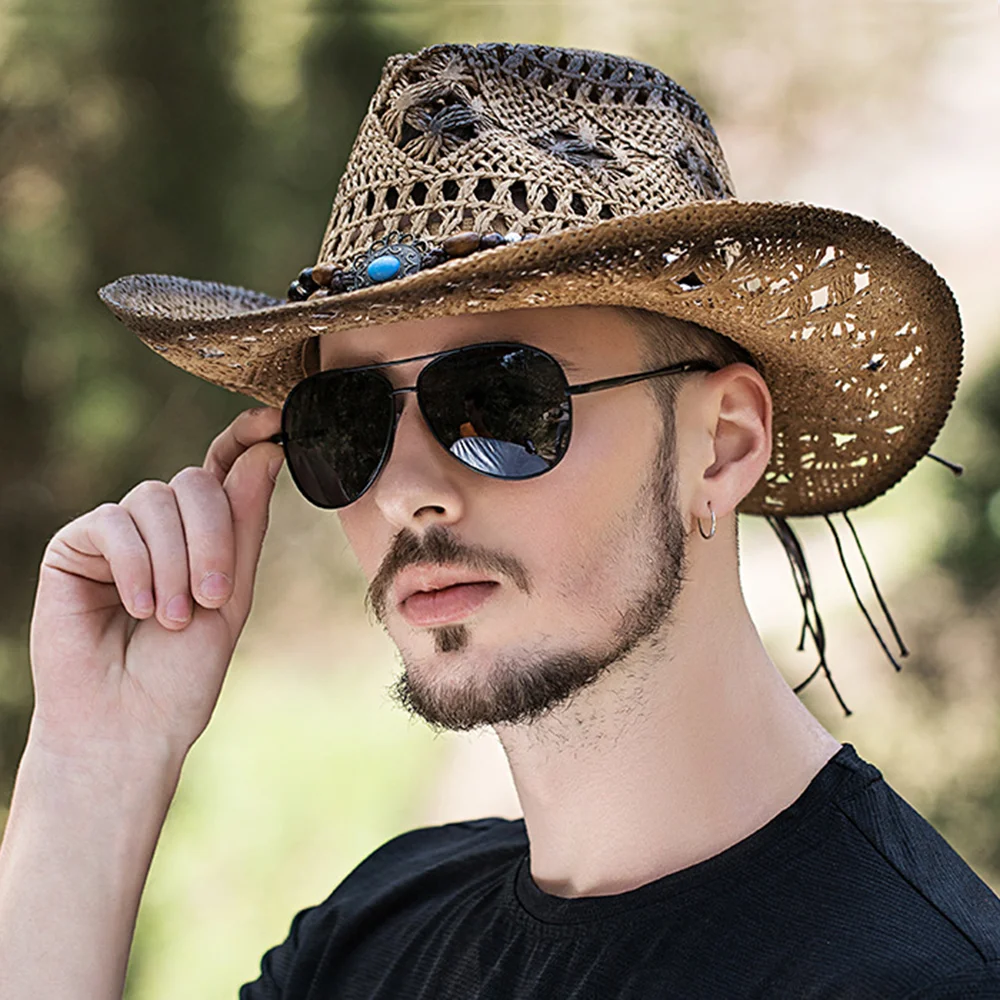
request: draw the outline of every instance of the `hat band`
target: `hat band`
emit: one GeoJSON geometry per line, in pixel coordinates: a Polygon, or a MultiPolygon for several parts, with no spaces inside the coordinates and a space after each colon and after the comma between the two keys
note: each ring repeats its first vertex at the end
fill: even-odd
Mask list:
{"type": "Polygon", "coordinates": [[[288,301],[299,301],[314,297],[338,294],[408,276],[454,258],[463,257],[480,250],[492,249],[535,237],[534,233],[492,233],[461,232],[447,236],[437,246],[410,234],[393,231],[377,239],[363,252],[355,256],[349,268],[338,268],[331,264],[323,263],[302,269],[288,288],[288,301]]]}

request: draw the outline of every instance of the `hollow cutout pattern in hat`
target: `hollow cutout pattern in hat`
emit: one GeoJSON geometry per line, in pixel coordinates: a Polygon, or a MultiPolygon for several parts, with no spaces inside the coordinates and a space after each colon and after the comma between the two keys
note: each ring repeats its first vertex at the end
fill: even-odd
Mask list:
{"type": "Polygon", "coordinates": [[[233,286],[161,275],[132,275],[102,289],[102,298],[125,323],[167,359],[202,377],[275,406],[316,363],[315,338],[338,330],[467,313],[587,304],[634,306],[695,322],[732,339],[753,354],[774,397],[774,449],[768,471],[739,508],[746,513],[782,516],[834,513],[865,504],[895,484],[927,453],[951,406],[961,365],[961,326],[954,298],[932,266],[879,224],[842,211],[810,205],[739,201],[712,125],[693,97],[656,68],[604,53],[525,45],[448,45],[389,59],[341,178],[317,261],[300,275],[288,301],[233,286]]]}

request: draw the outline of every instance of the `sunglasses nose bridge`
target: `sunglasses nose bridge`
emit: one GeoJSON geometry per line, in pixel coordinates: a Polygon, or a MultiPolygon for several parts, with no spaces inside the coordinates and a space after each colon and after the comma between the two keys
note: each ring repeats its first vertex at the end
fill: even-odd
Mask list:
{"type": "Polygon", "coordinates": [[[402,414],[406,400],[406,393],[417,393],[417,385],[411,386],[394,387],[389,391],[394,405],[394,418],[393,435],[395,432],[395,428],[402,414]]]}
{"type": "MultiPolygon", "coordinates": [[[[416,392],[416,386],[404,386],[390,388],[390,396],[393,403],[394,411],[392,424],[389,435],[390,440],[389,447],[390,451],[396,432],[406,401],[406,393],[416,392]]],[[[387,461],[388,454],[384,457],[387,461]]]]}
{"type": "Polygon", "coordinates": [[[425,408],[419,377],[416,385],[395,387],[390,391],[395,404],[395,417],[393,429],[393,439],[404,408],[406,395],[412,392],[417,398],[417,403],[421,418],[428,429],[441,446],[448,450],[448,443],[436,432],[432,422],[425,408]]]}

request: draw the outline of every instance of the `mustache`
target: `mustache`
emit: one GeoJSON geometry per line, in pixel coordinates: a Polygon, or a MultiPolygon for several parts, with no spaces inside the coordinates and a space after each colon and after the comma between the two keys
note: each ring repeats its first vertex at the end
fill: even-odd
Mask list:
{"type": "Polygon", "coordinates": [[[381,623],[384,619],[391,585],[397,574],[408,566],[422,564],[445,564],[501,574],[507,577],[525,594],[531,593],[530,577],[524,564],[514,556],[481,546],[460,542],[443,526],[434,526],[420,536],[408,529],[403,529],[396,536],[366,592],[365,606],[381,623]]]}

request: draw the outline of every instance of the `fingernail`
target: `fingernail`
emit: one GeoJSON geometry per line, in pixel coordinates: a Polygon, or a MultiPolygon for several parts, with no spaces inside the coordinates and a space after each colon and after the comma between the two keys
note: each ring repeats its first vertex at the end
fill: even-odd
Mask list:
{"type": "Polygon", "coordinates": [[[190,616],[190,603],[187,595],[175,595],[168,603],[165,611],[165,615],[169,620],[177,622],[186,622],[190,616]]]}
{"type": "Polygon", "coordinates": [[[154,597],[151,591],[147,590],[137,592],[134,598],[134,608],[137,613],[144,615],[151,613],[154,609],[155,605],[154,597]]]}
{"type": "Polygon", "coordinates": [[[282,455],[271,460],[268,466],[268,473],[272,481],[276,481],[284,460],[282,455]]]}
{"type": "Polygon", "coordinates": [[[230,589],[230,580],[228,576],[219,572],[210,572],[203,577],[199,588],[201,596],[205,599],[211,601],[221,600],[228,596],[230,589]]]}

